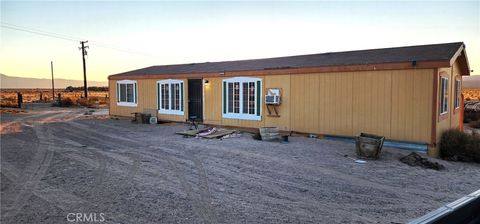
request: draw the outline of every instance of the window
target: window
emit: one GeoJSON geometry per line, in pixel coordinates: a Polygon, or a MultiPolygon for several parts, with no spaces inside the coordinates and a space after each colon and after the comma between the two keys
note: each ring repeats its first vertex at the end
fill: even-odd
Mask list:
{"type": "Polygon", "coordinates": [[[441,77],[440,84],[440,114],[446,114],[448,111],[448,78],[446,77],[441,77]]]}
{"type": "Polygon", "coordinates": [[[223,80],[223,117],[233,119],[256,120],[261,120],[261,115],[260,117],[261,109],[261,79],[257,78],[236,77],[234,78],[223,80]]]}
{"type": "Polygon", "coordinates": [[[461,100],[461,81],[460,79],[456,79],[455,82],[455,109],[456,109],[460,108],[461,100]]]}
{"type": "Polygon", "coordinates": [[[184,115],[184,85],[183,81],[179,80],[174,80],[168,79],[170,80],[165,80],[157,81],[157,89],[158,109],[159,113],[164,114],[169,114],[184,115]]]}
{"type": "Polygon", "coordinates": [[[134,107],[137,106],[137,82],[132,80],[120,80],[122,81],[117,81],[117,105],[122,106],[130,106],[134,107]]]}

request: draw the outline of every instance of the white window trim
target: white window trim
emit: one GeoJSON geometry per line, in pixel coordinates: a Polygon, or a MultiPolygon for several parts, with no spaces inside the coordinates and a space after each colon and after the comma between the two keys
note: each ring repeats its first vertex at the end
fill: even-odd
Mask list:
{"type": "MultiPolygon", "coordinates": [[[[440,80],[440,84],[442,89],[440,90],[440,94],[441,93],[445,94],[445,90],[448,91],[448,87],[449,83],[448,82],[449,78],[447,77],[441,77],[440,80]],[[444,78],[447,82],[444,90],[443,88],[442,81],[444,78]]],[[[440,95],[440,115],[444,115],[448,113],[448,97],[447,100],[444,102],[447,106],[446,111],[442,112],[443,108],[443,104],[442,103],[445,98],[444,95],[440,95]]]]}
{"type": "Polygon", "coordinates": [[[137,107],[137,90],[138,86],[137,81],[133,80],[120,80],[116,82],[116,92],[117,102],[117,106],[132,107],[137,107]],[[134,102],[120,102],[119,100],[120,94],[118,86],[118,84],[133,84],[134,86],[134,90],[133,94],[134,102]]]}
{"type": "Polygon", "coordinates": [[[158,112],[159,114],[176,115],[184,115],[184,110],[182,110],[182,105],[183,103],[183,108],[185,108],[184,95],[185,97],[185,85],[183,80],[180,80],[169,79],[165,80],[161,80],[157,81],[157,87],[160,85],[164,84],[168,84],[169,92],[169,107],[173,106],[172,105],[172,100],[171,85],[174,84],[183,84],[183,91],[184,92],[180,91],[180,108],[179,110],[167,109],[162,109],[161,106],[161,88],[160,90],[157,88],[157,104],[158,112]]]}
{"type": "Polygon", "coordinates": [[[262,79],[258,78],[242,77],[236,77],[222,80],[222,113],[222,117],[228,119],[251,120],[255,120],[260,121],[262,117],[261,115],[262,113],[262,79]],[[228,95],[228,90],[224,90],[223,83],[226,82],[226,86],[228,89],[228,83],[240,82],[239,103],[239,113],[228,113],[228,101],[227,105],[223,105],[225,103],[223,91],[227,91],[227,97],[228,95]],[[257,100],[260,100],[260,108],[255,108],[255,109],[255,114],[243,114],[243,84],[241,84],[245,82],[255,82],[255,107],[257,104],[257,100]],[[260,90],[260,97],[257,96],[257,88],[261,89],[260,90]],[[226,113],[223,113],[224,106],[226,106],[226,113]],[[257,81],[260,81],[260,86],[257,86],[257,81]],[[259,110],[259,116],[257,116],[257,110],[259,110]]]}
{"type": "Polygon", "coordinates": [[[461,81],[459,79],[455,79],[455,83],[454,86],[455,90],[453,91],[455,91],[455,95],[454,104],[455,109],[459,109],[461,104],[461,81]],[[457,85],[458,82],[458,87],[457,85]],[[457,104],[458,102],[458,106],[457,104]]]}

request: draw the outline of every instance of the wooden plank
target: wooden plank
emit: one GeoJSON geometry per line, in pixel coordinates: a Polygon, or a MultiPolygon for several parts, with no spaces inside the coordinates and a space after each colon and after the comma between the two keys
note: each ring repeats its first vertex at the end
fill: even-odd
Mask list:
{"type": "Polygon", "coordinates": [[[203,128],[205,129],[191,130],[186,130],[178,132],[176,132],[176,134],[188,136],[196,136],[199,132],[207,130],[209,128],[203,128]]]}
{"type": "Polygon", "coordinates": [[[226,135],[234,133],[236,130],[219,129],[214,133],[206,136],[201,136],[204,138],[210,139],[222,137],[226,135]]]}

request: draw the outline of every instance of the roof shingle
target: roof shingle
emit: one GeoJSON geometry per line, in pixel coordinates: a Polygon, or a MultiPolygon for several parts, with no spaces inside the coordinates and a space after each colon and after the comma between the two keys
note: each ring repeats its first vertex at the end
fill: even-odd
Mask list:
{"type": "Polygon", "coordinates": [[[152,66],[140,69],[112,75],[113,76],[125,76],[171,74],[203,73],[233,71],[257,70],[268,69],[293,68],[321,67],[326,66],[358,65],[390,63],[395,62],[425,61],[446,60],[450,60],[462,45],[463,47],[463,42],[426,45],[389,48],[365,50],[338,52],[304,55],[259,59],[217,62],[212,62],[185,64],[152,66]]]}

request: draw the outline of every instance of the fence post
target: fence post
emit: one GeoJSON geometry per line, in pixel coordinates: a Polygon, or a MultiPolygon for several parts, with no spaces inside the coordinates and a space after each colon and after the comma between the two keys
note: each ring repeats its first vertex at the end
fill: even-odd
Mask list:
{"type": "Polygon", "coordinates": [[[18,108],[22,108],[23,98],[22,94],[19,92],[17,92],[17,100],[18,108]]]}
{"type": "Polygon", "coordinates": [[[58,93],[58,103],[62,102],[61,101],[61,93],[58,93]]]}

